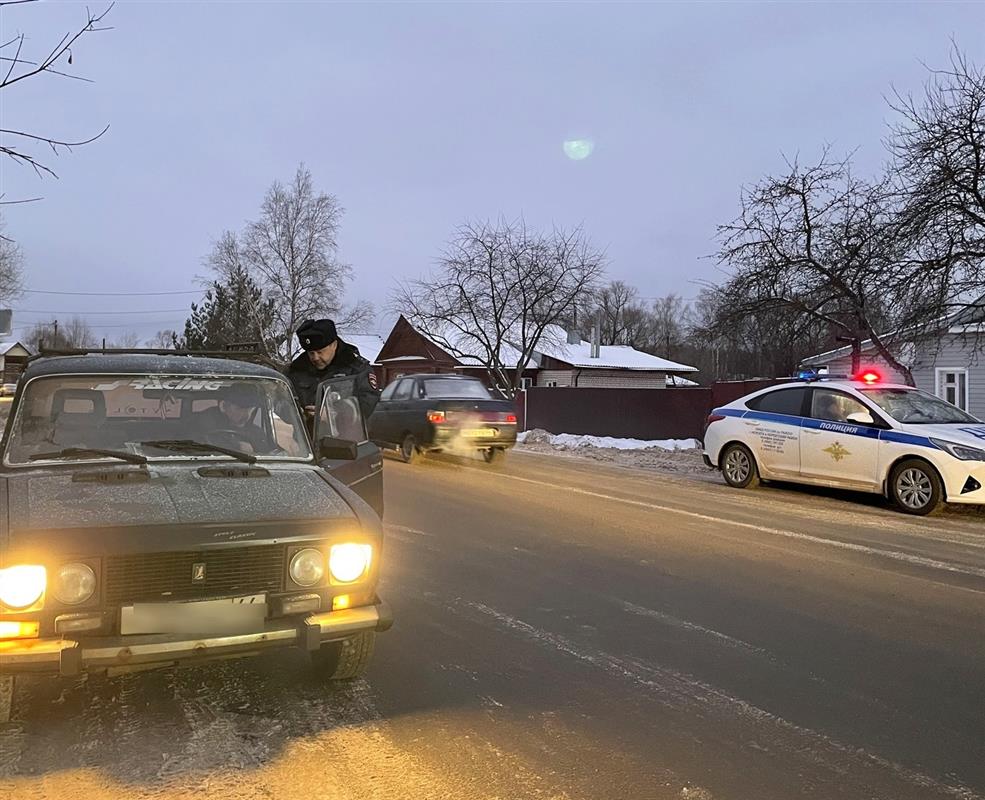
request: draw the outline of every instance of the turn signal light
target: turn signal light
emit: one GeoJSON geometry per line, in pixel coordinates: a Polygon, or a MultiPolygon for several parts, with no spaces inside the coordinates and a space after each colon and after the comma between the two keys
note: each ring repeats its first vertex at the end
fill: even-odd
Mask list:
{"type": "Polygon", "coordinates": [[[39,634],[39,622],[0,621],[0,640],[4,639],[27,638],[37,638],[39,634]]]}
{"type": "Polygon", "coordinates": [[[351,604],[351,595],[340,595],[333,598],[332,603],[332,611],[343,610],[349,608],[351,604]]]}

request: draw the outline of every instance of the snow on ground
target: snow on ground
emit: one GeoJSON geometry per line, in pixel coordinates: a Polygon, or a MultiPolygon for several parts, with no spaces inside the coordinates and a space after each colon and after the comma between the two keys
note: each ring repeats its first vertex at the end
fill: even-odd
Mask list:
{"type": "Polygon", "coordinates": [[[518,434],[518,449],[522,452],[546,453],[613,463],[624,466],[648,469],[665,472],[707,472],[701,457],[700,443],[696,439],[674,440],[641,440],[566,434],[551,434],[541,429],[518,434]]]}
{"type": "Polygon", "coordinates": [[[526,443],[548,444],[561,449],[568,449],[584,447],[607,448],[622,450],[641,450],[658,449],[672,451],[695,449],[701,445],[696,439],[687,439],[647,440],[567,434],[553,434],[540,430],[518,433],[518,442],[526,443]]]}

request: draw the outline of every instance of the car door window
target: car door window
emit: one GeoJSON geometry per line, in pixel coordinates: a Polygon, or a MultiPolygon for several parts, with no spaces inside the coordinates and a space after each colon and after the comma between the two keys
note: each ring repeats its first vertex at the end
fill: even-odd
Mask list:
{"type": "Polygon", "coordinates": [[[811,418],[819,420],[844,423],[848,422],[849,415],[860,413],[872,415],[872,413],[865,405],[855,398],[843,392],[824,388],[814,388],[811,405],[811,418]]]}
{"type": "Polygon", "coordinates": [[[392,399],[397,400],[404,400],[409,399],[413,381],[408,379],[401,379],[398,383],[392,396],[392,399]]]}
{"type": "Polygon", "coordinates": [[[319,387],[321,398],[318,415],[315,422],[315,435],[316,441],[323,438],[331,438],[351,442],[361,443],[368,440],[365,423],[355,392],[355,378],[323,383],[319,387]]]}
{"type": "Polygon", "coordinates": [[[807,389],[802,387],[775,390],[751,399],[746,403],[747,407],[757,411],[794,416],[801,416],[803,412],[803,405],[807,389]]]}
{"type": "Polygon", "coordinates": [[[385,387],[382,393],[380,398],[381,402],[391,400],[399,384],[399,380],[385,387]]]}

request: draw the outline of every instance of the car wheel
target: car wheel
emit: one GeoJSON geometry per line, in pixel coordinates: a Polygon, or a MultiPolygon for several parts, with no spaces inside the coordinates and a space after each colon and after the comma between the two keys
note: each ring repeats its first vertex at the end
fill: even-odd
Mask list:
{"type": "Polygon", "coordinates": [[[482,456],[486,463],[492,465],[501,464],[505,459],[506,452],[504,448],[490,448],[482,451],[482,456]]]}
{"type": "Polygon", "coordinates": [[[755,488],[760,482],[757,464],[753,455],[747,447],[741,444],[730,444],[724,451],[721,457],[721,469],[726,483],[735,488],[755,488]]]}
{"type": "Polygon", "coordinates": [[[375,631],[367,631],[341,641],[327,643],[311,654],[312,667],[316,675],[323,680],[351,680],[364,674],[371,660],[375,646],[375,631]]]}
{"type": "Polygon", "coordinates": [[[918,459],[909,459],[898,464],[891,473],[889,488],[890,498],[901,512],[921,516],[931,514],[939,508],[943,500],[943,489],[940,477],[930,465],[918,459]]]}
{"type": "Polygon", "coordinates": [[[411,434],[407,434],[402,441],[400,449],[400,454],[403,461],[409,464],[414,463],[418,455],[418,450],[415,437],[411,434]]]}

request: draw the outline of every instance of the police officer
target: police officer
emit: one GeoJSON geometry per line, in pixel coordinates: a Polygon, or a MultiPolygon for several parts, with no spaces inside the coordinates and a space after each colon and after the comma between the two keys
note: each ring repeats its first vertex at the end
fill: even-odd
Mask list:
{"type": "Polygon", "coordinates": [[[370,416],[379,398],[379,385],[369,362],[360,355],[356,347],[343,341],[338,337],[334,321],[327,319],[309,320],[303,322],[297,330],[299,343],[305,352],[299,355],[288,368],[288,377],[302,406],[310,413],[314,413],[318,384],[334,378],[356,376],[354,391],[365,419],[370,416]]]}

